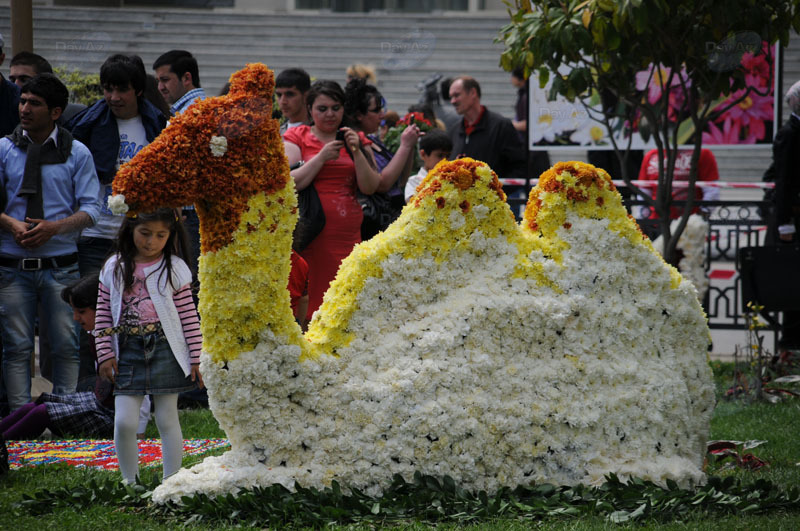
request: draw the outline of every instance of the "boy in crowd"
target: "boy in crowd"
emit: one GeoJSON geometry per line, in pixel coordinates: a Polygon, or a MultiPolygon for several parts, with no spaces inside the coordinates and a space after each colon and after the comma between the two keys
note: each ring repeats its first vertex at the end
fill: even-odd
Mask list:
{"type": "Polygon", "coordinates": [[[419,150],[420,156],[423,162],[423,166],[416,175],[410,177],[407,182],[404,193],[407,204],[414,195],[418,186],[426,176],[428,172],[434,168],[438,162],[449,157],[451,153],[453,145],[451,140],[445,132],[439,129],[432,129],[423,135],[419,141],[419,150]]]}
{"type": "Polygon", "coordinates": [[[170,112],[174,115],[180,114],[193,103],[197,100],[206,98],[205,90],[201,88],[199,77],[199,69],[197,61],[190,52],[183,50],[171,50],[158,57],[152,67],[155,73],[159,91],[170,106],[170,112]]]}
{"type": "Polygon", "coordinates": [[[300,125],[309,124],[310,118],[305,100],[305,96],[310,87],[310,77],[305,70],[298,68],[291,68],[280,72],[275,81],[275,93],[281,113],[286,120],[280,127],[281,137],[289,129],[300,125]]]}
{"type": "MultiPolygon", "coordinates": [[[[78,242],[79,270],[83,277],[99,271],[111,251],[124,217],[112,214],[106,202],[112,193],[112,183],[119,167],[130,160],[146,145],[153,141],[166,125],[166,120],[160,111],[143,96],[146,80],[144,65],[139,57],[116,54],[109,57],[100,68],[100,82],[104,92],[104,99],[100,100],[71,119],[67,125],[74,137],[89,146],[100,183],[98,198],[100,213],[94,226],[84,230],[78,242]]],[[[87,338],[83,336],[81,342],[81,357],[80,380],[95,376],[95,364],[93,356],[88,347],[87,338]]]]}
{"type": "MultiPolygon", "coordinates": [[[[27,51],[22,51],[13,56],[9,65],[9,79],[21,88],[28,80],[39,74],[46,73],[54,73],[51,65],[43,56],[27,51]]],[[[68,103],[57,123],[60,125],[64,125],[79,112],[86,108],[86,106],[78,103],[68,103]]]]}
{"type": "MultiPolygon", "coordinates": [[[[207,97],[205,92],[200,83],[198,62],[190,52],[185,50],[171,50],[159,56],[152,66],[157,82],[158,89],[166,103],[170,105],[170,113],[174,116],[181,114],[196,101],[207,97]]],[[[190,239],[191,251],[191,259],[187,260],[193,272],[193,283],[197,285],[197,271],[199,267],[200,248],[199,219],[194,205],[184,205],[182,211],[184,226],[190,239]]]]}
{"type": "Polygon", "coordinates": [[[146,145],[153,141],[165,126],[167,122],[161,112],[143,96],[146,82],[146,73],[141,58],[117,54],[109,57],[100,68],[100,81],[105,97],[74,117],[67,125],[74,137],[88,146],[92,154],[101,188],[98,200],[101,210],[101,214],[95,226],[83,231],[78,245],[81,275],[85,276],[100,270],[111,250],[124,217],[112,214],[108,208],[107,201],[111,194],[113,180],[119,167],[130,160],[146,145]]]}

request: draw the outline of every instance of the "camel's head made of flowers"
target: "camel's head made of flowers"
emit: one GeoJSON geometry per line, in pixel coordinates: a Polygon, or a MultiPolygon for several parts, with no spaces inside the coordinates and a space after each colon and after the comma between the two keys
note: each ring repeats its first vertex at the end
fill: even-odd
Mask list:
{"type": "Polygon", "coordinates": [[[248,65],[231,76],[229,94],[196,102],[180,115],[172,118],[169,126],[131,161],[120,169],[113,184],[114,195],[124,195],[124,203],[134,212],[196,204],[204,231],[203,252],[215,250],[228,243],[246,208],[248,199],[259,192],[270,194],[284,187],[291,180],[279,133],[279,123],[272,118],[273,73],[265,65],[256,63],[248,65]]]}

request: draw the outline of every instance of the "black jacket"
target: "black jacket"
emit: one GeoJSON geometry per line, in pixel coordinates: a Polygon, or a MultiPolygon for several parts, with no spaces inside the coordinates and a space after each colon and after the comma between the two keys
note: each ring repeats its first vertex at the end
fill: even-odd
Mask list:
{"type": "MultiPolygon", "coordinates": [[[[108,184],[112,182],[117,170],[116,166],[120,147],[119,135],[115,116],[104,100],[100,100],[76,115],[67,123],[66,128],[70,130],[74,137],[86,145],[91,151],[99,180],[103,184],[108,184]]],[[[155,106],[145,99],[139,98],[139,109],[148,142],[152,142],[166,126],[166,118],[155,106]]]]}
{"type": "Polygon", "coordinates": [[[463,118],[458,127],[450,132],[451,139],[453,143],[452,159],[466,156],[484,162],[490,166],[500,178],[512,178],[525,179],[527,175],[527,148],[522,145],[516,132],[510,120],[487,109],[471,134],[467,136],[465,130],[463,118]]]}
{"type": "Polygon", "coordinates": [[[774,195],[776,226],[788,224],[793,220],[796,225],[800,224],[800,218],[794,210],[800,209],[800,119],[792,114],[789,119],[778,132],[773,143],[773,153],[775,168],[775,191],[774,195]]]}
{"type": "Polygon", "coordinates": [[[0,138],[12,133],[19,123],[19,108],[20,90],[17,85],[6,79],[0,76],[0,138]]]}

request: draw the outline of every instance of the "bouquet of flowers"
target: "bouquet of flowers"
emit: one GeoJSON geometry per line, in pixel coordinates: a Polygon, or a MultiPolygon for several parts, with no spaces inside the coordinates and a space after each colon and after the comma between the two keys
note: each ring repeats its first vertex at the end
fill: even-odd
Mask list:
{"type": "Polygon", "coordinates": [[[400,146],[400,139],[403,131],[411,124],[415,124],[419,127],[420,131],[424,133],[432,129],[436,126],[425,118],[421,112],[408,113],[393,126],[388,131],[383,141],[386,147],[395,154],[400,146]]]}

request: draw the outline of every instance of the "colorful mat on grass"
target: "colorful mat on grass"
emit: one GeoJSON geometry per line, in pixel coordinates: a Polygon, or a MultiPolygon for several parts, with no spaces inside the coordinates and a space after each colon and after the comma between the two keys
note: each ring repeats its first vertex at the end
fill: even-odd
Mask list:
{"type": "MultiPolygon", "coordinates": [[[[113,440],[53,440],[49,441],[7,441],[10,469],[62,463],[74,466],[108,470],[117,470],[118,466],[113,440]]],[[[139,463],[143,468],[161,465],[161,439],[146,439],[138,441],[139,453],[139,463]]],[[[212,450],[229,447],[228,439],[186,439],[184,443],[184,456],[203,454],[212,450]]]]}

